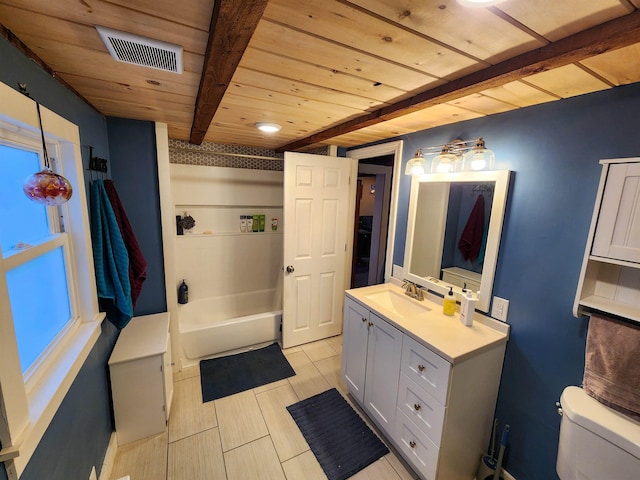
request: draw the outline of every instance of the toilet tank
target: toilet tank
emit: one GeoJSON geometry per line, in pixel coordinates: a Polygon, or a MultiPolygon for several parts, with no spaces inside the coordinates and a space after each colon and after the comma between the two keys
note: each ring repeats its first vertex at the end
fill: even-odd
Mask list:
{"type": "Polygon", "coordinates": [[[607,407],[588,395],[582,388],[571,386],[563,391],[560,401],[563,413],[561,424],[557,463],[557,472],[561,480],[601,480],[605,479],[626,480],[638,480],[640,476],[640,424],[626,416],[607,407]]]}

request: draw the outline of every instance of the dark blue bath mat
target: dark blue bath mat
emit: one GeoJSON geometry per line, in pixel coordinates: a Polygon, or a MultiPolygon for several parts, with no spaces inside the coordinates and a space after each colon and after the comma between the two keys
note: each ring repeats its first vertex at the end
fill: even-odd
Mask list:
{"type": "Polygon", "coordinates": [[[350,477],[388,453],[388,449],[383,443],[369,428],[356,412],[335,388],[324,392],[287,407],[329,480],[342,480],[350,477]]]}
{"type": "Polygon", "coordinates": [[[275,343],[267,347],[235,355],[200,361],[200,368],[203,403],[234,394],[293,376],[295,372],[284,356],[278,344],[275,343]]]}

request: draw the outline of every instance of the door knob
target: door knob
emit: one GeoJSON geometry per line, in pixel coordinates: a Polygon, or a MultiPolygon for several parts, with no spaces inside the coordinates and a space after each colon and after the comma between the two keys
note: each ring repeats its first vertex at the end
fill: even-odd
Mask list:
{"type": "Polygon", "coordinates": [[[294,267],[292,265],[288,265],[286,268],[286,272],[289,273],[295,272],[293,271],[295,270],[294,267]]]}

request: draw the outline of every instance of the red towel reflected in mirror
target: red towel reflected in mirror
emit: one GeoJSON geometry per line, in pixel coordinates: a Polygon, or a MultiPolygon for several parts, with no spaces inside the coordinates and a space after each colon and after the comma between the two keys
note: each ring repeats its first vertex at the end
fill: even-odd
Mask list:
{"type": "Polygon", "coordinates": [[[458,243],[458,247],[464,259],[472,261],[476,260],[480,253],[482,247],[483,241],[485,209],[484,204],[484,198],[481,193],[478,197],[470,214],[462,234],[458,243]]]}

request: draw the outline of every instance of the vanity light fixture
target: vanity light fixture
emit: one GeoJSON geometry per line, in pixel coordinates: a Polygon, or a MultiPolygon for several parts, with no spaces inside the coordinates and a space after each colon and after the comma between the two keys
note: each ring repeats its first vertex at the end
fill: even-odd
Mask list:
{"type": "Polygon", "coordinates": [[[415,154],[413,158],[409,160],[406,166],[405,171],[406,175],[418,176],[423,175],[427,172],[427,162],[423,156],[422,149],[417,149],[415,154]]]}
{"type": "Polygon", "coordinates": [[[260,122],[256,123],[256,128],[257,128],[261,131],[267,133],[273,133],[278,132],[281,128],[280,124],[265,122],[260,122]]]}
{"type": "Polygon", "coordinates": [[[494,168],[495,158],[494,152],[486,148],[484,140],[482,137],[472,140],[463,140],[457,139],[443,145],[424,147],[418,148],[414,157],[407,164],[405,171],[406,175],[420,176],[429,173],[451,173],[461,171],[470,171],[491,170],[494,168]],[[429,155],[435,155],[431,161],[431,168],[427,171],[425,157],[429,155]],[[441,152],[436,155],[437,151],[441,152]]]}
{"type": "Polygon", "coordinates": [[[493,151],[486,148],[485,143],[481,136],[477,141],[475,147],[465,153],[463,157],[462,166],[462,171],[468,171],[491,170],[494,168],[495,159],[495,155],[493,151]]]}

